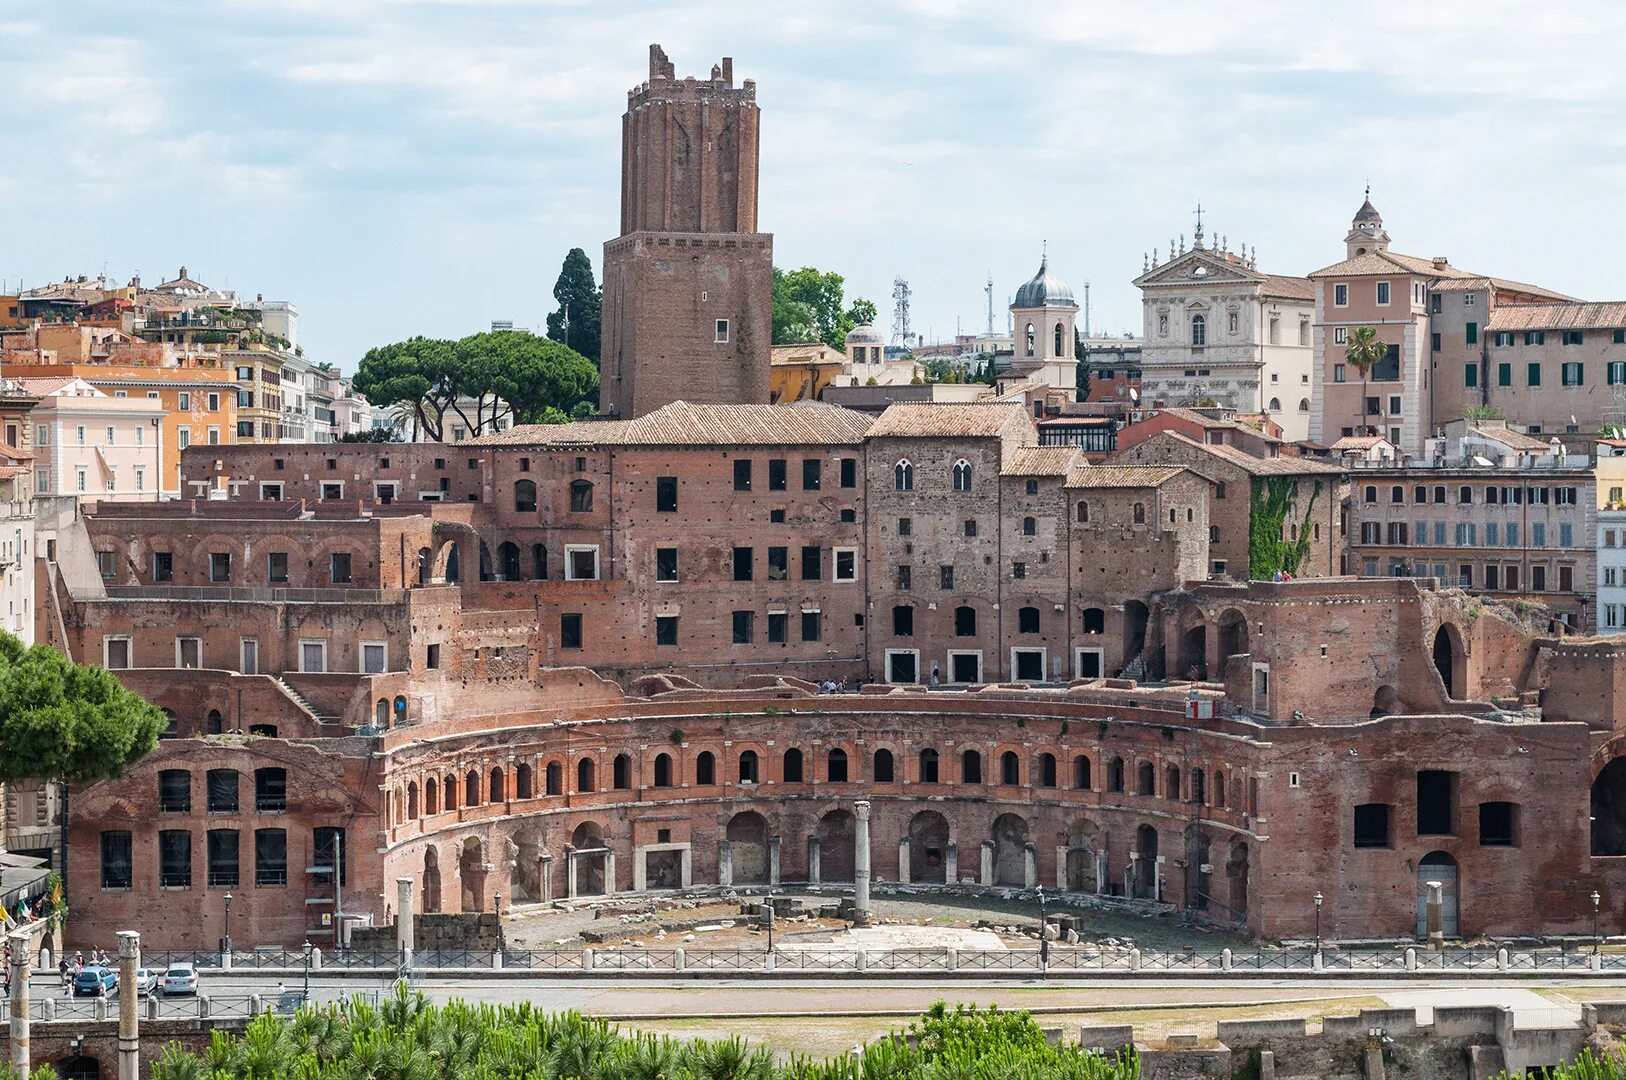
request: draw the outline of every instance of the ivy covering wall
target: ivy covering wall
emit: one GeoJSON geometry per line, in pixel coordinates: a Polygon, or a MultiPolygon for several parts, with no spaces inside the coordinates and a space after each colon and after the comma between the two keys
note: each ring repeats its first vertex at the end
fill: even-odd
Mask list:
{"type": "Polygon", "coordinates": [[[1309,551],[1313,534],[1309,519],[1322,488],[1322,482],[1316,480],[1301,520],[1304,524],[1296,540],[1288,538],[1286,526],[1295,509],[1300,487],[1299,480],[1276,476],[1252,479],[1249,545],[1250,575],[1253,580],[1270,580],[1277,571],[1297,575],[1309,551]]]}

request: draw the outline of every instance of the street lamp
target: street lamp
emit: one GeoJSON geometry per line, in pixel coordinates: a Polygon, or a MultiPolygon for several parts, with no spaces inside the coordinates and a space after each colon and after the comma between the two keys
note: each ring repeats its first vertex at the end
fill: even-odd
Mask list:
{"type": "Polygon", "coordinates": [[[307,938],[301,946],[304,958],[304,980],[302,1001],[307,1004],[309,1000],[311,963],[313,947],[307,938]]]}
{"type": "Polygon", "coordinates": [[[501,913],[501,904],[502,894],[499,892],[494,894],[494,905],[495,913],[500,919],[501,913]]]}
{"type": "Polygon", "coordinates": [[[1318,955],[1321,951],[1321,914],[1324,898],[1322,894],[1318,891],[1313,898],[1315,909],[1315,950],[1318,955]]]}
{"type": "Polygon", "coordinates": [[[1040,957],[1041,977],[1047,973],[1049,954],[1049,942],[1046,932],[1047,922],[1044,891],[1042,885],[1037,887],[1037,894],[1039,909],[1040,935],[1040,957]]]}
{"type": "Polygon", "coordinates": [[[230,931],[230,912],[233,899],[232,895],[229,891],[223,895],[225,918],[223,952],[229,957],[232,952],[232,945],[230,931]]]}
{"type": "Polygon", "coordinates": [[[1594,889],[1590,896],[1593,909],[1593,953],[1595,957],[1599,954],[1601,942],[1599,935],[1599,910],[1601,899],[1600,894],[1594,889]]]}

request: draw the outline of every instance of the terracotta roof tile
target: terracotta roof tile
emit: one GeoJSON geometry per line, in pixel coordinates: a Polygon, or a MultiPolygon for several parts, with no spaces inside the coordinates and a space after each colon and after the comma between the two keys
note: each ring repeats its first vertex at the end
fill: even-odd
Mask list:
{"type": "Polygon", "coordinates": [[[1090,465],[1086,463],[1080,463],[1070,470],[1065,486],[1069,488],[1142,488],[1157,487],[1187,470],[1180,466],[1122,465],[1090,465]]]}
{"type": "Polygon", "coordinates": [[[1468,277],[1437,282],[1431,287],[1438,292],[1463,292],[1479,290],[1521,293],[1552,299],[1576,302],[1572,297],[1538,286],[1503,278],[1485,277],[1468,277]]]}
{"type": "Polygon", "coordinates": [[[1160,440],[1172,440],[1178,445],[1199,450],[1217,459],[1225,461],[1255,476],[1282,475],[1342,475],[1347,471],[1343,468],[1298,457],[1259,458],[1230,446],[1206,444],[1174,431],[1164,431],[1133,449],[1145,447],[1155,451],[1160,440]]]}
{"type": "Polygon", "coordinates": [[[1080,461],[1082,452],[1079,448],[1071,446],[1025,446],[1018,448],[1001,466],[1001,475],[1017,477],[1054,476],[1067,476],[1072,467],[1080,461]]]}
{"type": "Polygon", "coordinates": [[[1019,422],[1031,431],[1032,426],[1023,403],[1016,402],[941,403],[896,403],[889,406],[868,430],[869,437],[998,437],[1019,422]]]}
{"type": "Polygon", "coordinates": [[[862,441],[871,419],[862,413],[818,402],[803,402],[787,405],[690,404],[679,400],[633,421],[585,420],[563,425],[525,425],[473,441],[480,445],[541,445],[545,446],[620,445],[676,446],[681,445],[801,445],[856,444],[862,441]]]}
{"type": "Polygon", "coordinates": [[[1486,327],[1487,332],[1544,329],[1603,329],[1626,328],[1626,302],[1574,302],[1570,303],[1524,304],[1499,304],[1492,313],[1486,327]]]}
{"type": "Polygon", "coordinates": [[[1262,296],[1266,296],[1307,301],[1314,301],[1314,284],[1309,278],[1267,274],[1260,290],[1262,296]]]}
{"type": "Polygon", "coordinates": [[[1465,437],[1479,437],[1499,443],[1512,449],[1546,454],[1551,447],[1548,442],[1530,435],[1505,428],[1493,427],[1475,427],[1468,430],[1465,437]]]}

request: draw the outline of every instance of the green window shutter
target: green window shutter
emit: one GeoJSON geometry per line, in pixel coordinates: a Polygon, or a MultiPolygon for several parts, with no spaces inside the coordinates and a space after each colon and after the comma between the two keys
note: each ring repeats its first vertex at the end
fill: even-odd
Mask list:
{"type": "Polygon", "coordinates": [[[1466,325],[1466,344],[1476,344],[1478,340],[1478,326],[1476,322],[1468,322],[1466,325]]]}

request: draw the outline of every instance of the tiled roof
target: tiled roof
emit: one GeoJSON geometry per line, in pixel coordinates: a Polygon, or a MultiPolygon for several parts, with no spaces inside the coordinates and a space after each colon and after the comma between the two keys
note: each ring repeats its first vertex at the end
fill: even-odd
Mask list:
{"type": "Polygon", "coordinates": [[[1229,429],[1240,430],[1267,442],[1278,442],[1282,441],[1257,428],[1233,419],[1216,419],[1196,410],[1186,407],[1177,406],[1158,408],[1154,412],[1168,415],[1207,429],[1229,429]]]}
{"type": "Polygon", "coordinates": [[[33,455],[27,453],[18,448],[12,447],[0,442],[0,459],[18,462],[24,462],[33,460],[33,455]]]}
{"type": "Polygon", "coordinates": [[[1431,287],[1438,292],[1465,292],[1478,290],[1511,292],[1528,294],[1551,299],[1577,302],[1572,297],[1538,286],[1502,278],[1482,277],[1467,277],[1438,282],[1431,287]]]}
{"type": "Polygon", "coordinates": [[[1367,435],[1369,436],[1343,436],[1333,443],[1330,449],[1336,451],[1367,450],[1381,443],[1387,443],[1386,439],[1381,436],[1367,435]]]}
{"type": "Polygon", "coordinates": [[[998,437],[1019,419],[1027,423],[1026,409],[1021,402],[980,402],[976,403],[896,403],[889,406],[868,430],[869,437],[951,436],[998,437]]]}
{"type": "Polygon", "coordinates": [[[1548,442],[1527,434],[1500,427],[1475,427],[1468,430],[1465,437],[1481,437],[1516,450],[1546,453],[1551,448],[1548,442]]]}
{"type": "Polygon", "coordinates": [[[584,420],[562,425],[525,425],[473,441],[480,445],[540,445],[544,446],[625,445],[675,446],[680,445],[781,445],[856,444],[862,440],[871,420],[863,413],[817,402],[776,405],[691,404],[679,400],[633,421],[584,420]]]}
{"type": "Polygon", "coordinates": [[[1197,449],[1233,465],[1254,476],[1285,475],[1342,475],[1347,471],[1340,467],[1297,457],[1258,458],[1234,447],[1201,443],[1178,432],[1165,431],[1139,445],[1155,449],[1160,439],[1175,440],[1178,444],[1197,449]]]}
{"type": "Polygon", "coordinates": [[[1139,465],[1120,466],[1112,465],[1092,465],[1080,463],[1070,470],[1065,486],[1069,488],[1142,488],[1157,487],[1186,470],[1179,466],[1161,466],[1139,465]]]}
{"type": "Polygon", "coordinates": [[[76,381],[74,376],[62,376],[60,377],[20,378],[15,378],[11,381],[26,394],[35,397],[45,397],[76,381]]]}
{"type": "Polygon", "coordinates": [[[1009,459],[1002,464],[1001,475],[1017,477],[1052,476],[1066,476],[1072,467],[1079,462],[1082,451],[1074,446],[1024,446],[1016,449],[1009,459]]]}
{"type": "Polygon", "coordinates": [[[1432,260],[1413,257],[1390,251],[1372,251],[1314,271],[1309,276],[1313,278],[1326,276],[1379,274],[1400,272],[1413,273],[1440,278],[1471,278],[1479,276],[1447,264],[1437,266],[1432,260]]]}
{"type": "Polygon", "coordinates": [[[1492,313],[1486,327],[1487,331],[1517,331],[1531,329],[1609,329],[1626,327],[1626,302],[1574,302],[1542,304],[1499,304],[1492,313]]]}
{"type": "Polygon", "coordinates": [[[1308,278],[1267,274],[1261,286],[1261,295],[1295,300],[1314,301],[1314,283],[1308,278]]]}
{"type": "Polygon", "coordinates": [[[812,364],[840,366],[844,364],[845,358],[841,352],[831,349],[822,342],[773,345],[770,350],[770,366],[790,366],[812,364]]]}

